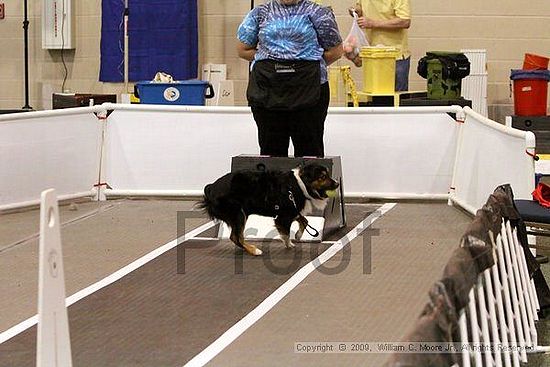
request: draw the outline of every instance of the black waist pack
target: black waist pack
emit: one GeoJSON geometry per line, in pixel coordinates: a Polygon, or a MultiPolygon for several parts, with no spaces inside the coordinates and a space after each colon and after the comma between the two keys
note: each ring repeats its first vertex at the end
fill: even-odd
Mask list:
{"type": "Polygon", "coordinates": [[[274,110],[295,110],[313,106],[320,101],[320,61],[286,61],[262,60],[256,62],[250,75],[247,91],[247,98],[250,106],[256,106],[274,110]]]}

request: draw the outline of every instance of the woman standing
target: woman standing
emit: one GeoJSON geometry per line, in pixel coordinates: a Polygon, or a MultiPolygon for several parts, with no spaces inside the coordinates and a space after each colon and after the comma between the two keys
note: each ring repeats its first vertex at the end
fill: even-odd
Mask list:
{"type": "Polygon", "coordinates": [[[239,41],[237,48],[239,57],[252,62],[247,91],[247,98],[257,126],[261,155],[287,156],[290,138],[293,143],[295,156],[324,156],[323,132],[330,97],[327,67],[342,56],[342,41],[333,12],[330,8],[321,6],[309,0],[271,0],[256,7],[248,13],[239,27],[237,34],[239,41]]]}

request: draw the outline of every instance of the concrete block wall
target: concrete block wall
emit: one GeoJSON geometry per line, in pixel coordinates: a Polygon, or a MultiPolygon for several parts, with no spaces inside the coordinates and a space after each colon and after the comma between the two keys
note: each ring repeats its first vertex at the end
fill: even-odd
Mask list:
{"type": "MultiPolygon", "coordinates": [[[[416,74],[416,66],[419,58],[431,50],[487,49],[489,78],[488,101],[490,116],[499,121],[513,110],[509,79],[510,68],[521,68],[524,53],[529,52],[550,56],[550,7],[547,0],[533,0],[528,2],[492,0],[465,0],[458,2],[419,0],[411,0],[413,19],[409,33],[412,56],[410,79],[410,90],[425,90],[425,81],[416,74]]],[[[235,104],[246,105],[245,94],[248,73],[248,62],[238,59],[235,49],[236,29],[250,7],[250,0],[199,0],[199,65],[206,63],[223,63],[228,65],[228,79],[235,80],[235,104]]],[[[76,49],[65,51],[64,56],[69,73],[64,88],[69,91],[83,93],[124,93],[123,84],[102,83],[98,81],[101,20],[101,0],[74,0],[76,49]]],[[[20,108],[24,103],[23,62],[23,0],[0,0],[6,6],[6,18],[0,21],[0,108],[20,108]]],[[[51,108],[51,91],[60,92],[64,74],[60,51],[41,50],[41,0],[29,1],[30,27],[30,72],[31,106],[38,110],[51,108]]],[[[324,0],[323,4],[333,6],[341,32],[344,38],[352,24],[346,10],[354,1],[324,0]]],[[[352,66],[354,78],[360,88],[362,83],[361,70],[352,66]]],[[[342,97],[333,99],[332,105],[344,105],[342,97]]],[[[351,65],[347,60],[341,60],[336,65],[351,65]]]]}

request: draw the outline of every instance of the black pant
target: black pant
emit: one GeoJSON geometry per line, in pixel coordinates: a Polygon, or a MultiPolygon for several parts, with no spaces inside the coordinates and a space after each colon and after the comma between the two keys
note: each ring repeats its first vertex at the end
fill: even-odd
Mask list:
{"type": "Polygon", "coordinates": [[[256,106],[251,107],[252,111],[258,130],[258,137],[261,155],[278,156],[288,156],[289,141],[291,138],[294,148],[294,153],[295,157],[309,156],[324,157],[324,151],[323,137],[324,131],[324,124],[327,114],[330,97],[329,85],[328,82],[321,85],[321,90],[319,102],[314,106],[302,109],[290,111],[282,110],[271,110],[256,106]]]}

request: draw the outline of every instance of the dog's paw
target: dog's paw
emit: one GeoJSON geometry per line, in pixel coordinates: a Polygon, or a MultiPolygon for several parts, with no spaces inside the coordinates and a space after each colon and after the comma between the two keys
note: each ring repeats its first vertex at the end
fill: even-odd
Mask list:
{"type": "Polygon", "coordinates": [[[254,245],[245,243],[243,246],[247,253],[251,255],[256,256],[262,255],[263,252],[255,246],[254,245]]]}
{"type": "Polygon", "coordinates": [[[286,247],[286,248],[290,249],[295,247],[295,245],[291,240],[289,236],[290,235],[285,235],[281,234],[281,238],[283,242],[286,247]]]}
{"type": "Polygon", "coordinates": [[[303,235],[304,231],[305,230],[301,229],[297,231],[295,235],[295,239],[299,241],[300,241],[303,235]]]}
{"type": "Polygon", "coordinates": [[[286,241],[285,244],[286,248],[290,249],[295,248],[295,244],[290,240],[286,241]]]}

